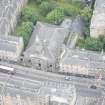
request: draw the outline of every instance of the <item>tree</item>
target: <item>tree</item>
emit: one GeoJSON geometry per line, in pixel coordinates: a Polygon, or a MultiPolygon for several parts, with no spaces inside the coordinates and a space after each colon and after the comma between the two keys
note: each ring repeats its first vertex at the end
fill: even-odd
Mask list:
{"type": "Polygon", "coordinates": [[[80,11],[80,15],[85,18],[84,19],[84,20],[89,22],[92,15],[92,11],[89,7],[85,7],[84,9],[80,11]]]}
{"type": "Polygon", "coordinates": [[[45,16],[55,8],[56,8],[57,5],[56,2],[42,2],[40,6],[40,10],[41,14],[45,16]]]}
{"type": "Polygon", "coordinates": [[[33,1],[37,3],[38,4],[39,4],[44,0],[29,0],[29,2],[32,2],[33,1]]]}
{"type": "Polygon", "coordinates": [[[80,11],[80,8],[78,8],[74,5],[66,4],[62,4],[64,5],[60,5],[60,8],[63,8],[64,10],[65,15],[67,16],[74,17],[78,15],[80,11]]]}
{"type": "Polygon", "coordinates": [[[17,27],[16,32],[17,37],[18,36],[22,36],[24,40],[24,45],[26,46],[31,35],[33,30],[33,23],[31,22],[24,22],[19,26],[17,27]]]}
{"type": "Polygon", "coordinates": [[[60,24],[63,20],[65,15],[64,14],[64,10],[61,8],[57,8],[55,9],[48,14],[46,18],[47,21],[54,24],[60,24]]]}
{"type": "Polygon", "coordinates": [[[33,23],[34,25],[38,19],[38,15],[35,11],[34,7],[30,7],[26,6],[23,10],[21,14],[21,17],[23,21],[29,21],[33,23]]]}

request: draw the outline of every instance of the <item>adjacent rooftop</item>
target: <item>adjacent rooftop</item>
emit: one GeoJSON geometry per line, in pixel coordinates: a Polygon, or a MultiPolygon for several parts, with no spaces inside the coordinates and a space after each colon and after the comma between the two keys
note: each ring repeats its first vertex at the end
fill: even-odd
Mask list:
{"type": "Polygon", "coordinates": [[[18,60],[22,50],[23,50],[23,41],[22,37],[7,36],[0,36],[0,58],[6,60],[8,60],[6,59],[13,61],[11,60],[16,61],[18,60]]]}

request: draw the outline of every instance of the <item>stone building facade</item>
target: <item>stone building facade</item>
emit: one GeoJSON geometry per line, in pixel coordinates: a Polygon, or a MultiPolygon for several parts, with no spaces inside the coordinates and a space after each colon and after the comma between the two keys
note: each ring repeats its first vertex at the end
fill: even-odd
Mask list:
{"type": "Polygon", "coordinates": [[[5,61],[12,61],[17,62],[20,58],[20,56],[24,46],[23,42],[23,38],[21,37],[6,36],[0,36],[0,60],[5,61]]]}
{"type": "Polygon", "coordinates": [[[13,33],[16,26],[17,22],[17,18],[18,18],[23,7],[27,2],[29,0],[0,0],[0,60],[12,61],[16,61],[15,62],[19,60],[20,56],[24,46],[23,42],[23,38],[19,37],[15,37],[9,34],[13,33]]]}
{"type": "MultiPolygon", "coordinates": [[[[35,80],[31,81],[28,79],[26,81],[25,79],[25,84],[26,84],[28,85],[23,85],[17,84],[16,86],[16,82],[10,83],[12,84],[8,86],[6,86],[6,89],[10,88],[11,85],[13,86],[12,89],[12,91],[8,90],[10,91],[5,91],[4,94],[0,93],[0,104],[3,105],[75,105],[75,104],[77,100],[77,91],[74,85],[71,84],[66,82],[66,83],[61,81],[59,84],[59,81],[53,81],[45,80],[47,81],[42,81],[38,80],[40,81],[35,80]],[[22,89],[18,89],[19,86],[22,89]],[[4,98],[1,98],[2,97],[4,98]]],[[[23,81],[21,79],[17,82],[19,83],[23,83],[23,81]],[[20,81],[22,82],[19,82],[20,81]]],[[[3,89],[3,85],[0,85],[0,88],[3,89]]],[[[6,82],[9,83],[9,81],[6,82]]],[[[80,103],[79,105],[81,105],[80,103]]]]}
{"type": "Polygon", "coordinates": [[[90,29],[90,33],[91,37],[96,38],[100,36],[100,35],[104,35],[105,37],[105,0],[96,0],[95,3],[93,14],[91,21],[90,29]]]}
{"type": "Polygon", "coordinates": [[[76,98],[77,96],[75,87],[71,86],[72,87],[65,88],[61,87],[63,88],[58,88],[44,87],[41,88],[40,91],[39,95],[36,95],[36,98],[34,98],[35,100],[35,104],[38,105],[75,105],[76,101],[76,98]]]}
{"type": "Polygon", "coordinates": [[[61,59],[60,64],[60,68],[59,72],[62,73],[69,73],[74,74],[87,75],[94,76],[98,76],[100,75],[105,76],[105,54],[98,53],[96,52],[88,51],[84,51],[76,49],[74,50],[66,49],[65,53],[64,54],[61,59]]]}

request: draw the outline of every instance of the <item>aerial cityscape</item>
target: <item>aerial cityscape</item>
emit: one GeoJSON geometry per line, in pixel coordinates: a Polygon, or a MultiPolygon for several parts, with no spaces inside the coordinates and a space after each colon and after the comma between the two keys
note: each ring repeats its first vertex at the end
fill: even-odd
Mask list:
{"type": "Polygon", "coordinates": [[[105,105],[105,0],[0,0],[0,105],[105,105]]]}

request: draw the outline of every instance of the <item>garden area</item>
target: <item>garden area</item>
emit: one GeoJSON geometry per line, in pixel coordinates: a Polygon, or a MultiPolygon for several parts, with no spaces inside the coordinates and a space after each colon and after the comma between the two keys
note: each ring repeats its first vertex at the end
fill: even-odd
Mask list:
{"type": "Polygon", "coordinates": [[[91,36],[87,36],[87,37],[83,39],[79,39],[77,42],[77,45],[76,46],[82,49],[84,49],[94,51],[100,51],[98,52],[104,51],[105,53],[105,37],[103,36],[98,37],[100,38],[94,38],[96,39],[89,37],[91,36]]]}
{"type": "Polygon", "coordinates": [[[67,0],[29,0],[27,4],[23,9],[21,13],[20,20],[19,18],[18,24],[16,28],[15,35],[20,36],[22,36],[23,37],[25,46],[26,46],[32,33],[33,29],[33,27],[36,23],[38,21],[46,22],[52,24],[58,25],[63,21],[65,17],[67,17],[71,19],[75,19],[75,17],[79,15],[83,17],[87,24],[87,28],[86,31],[88,34],[89,28],[89,21],[91,17],[91,14],[92,12],[90,8],[83,4],[79,1],[67,0]]]}
{"type": "Polygon", "coordinates": [[[105,50],[105,39],[104,37],[100,37],[96,39],[90,37],[89,26],[90,26],[90,22],[92,14],[92,9],[84,4],[81,3],[81,1],[65,0],[29,0],[27,4],[23,9],[21,13],[20,20],[19,18],[18,24],[16,28],[15,35],[23,37],[25,46],[27,46],[29,40],[35,25],[37,21],[40,21],[52,24],[58,25],[63,21],[65,17],[72,19],[72,20],[75,19],[76,16],[82,16],[84,18],[85,24],[86,25],[84,35],[84,39],[79,39],[77,42],[76,46],[80,48],[83,48],[88,50],[97,51],[102,51],[102,48],[104,52],[105,50]]]}
{"type": "Polygon", "coordinates": [[[85,24],[86,25],[84,35],[84,39],[79,39],[77,42],[76,46],[80,48],[83,48],[88,50],[97,51],[102,51],[102,48],[104,52],[105,50],[105,39],[104,37],[100,37],[96,39],[90,37],[89,26],[90,26],[90,22],[92,14],[92,9],[84,4],[77,0],[78,1],[68,0],[29,0],[27,4],[23,9],[21,13],[20,20],[19,18],[18,24],[16,28],[15,35],[23,37],[25,46],[27,46],[29,40],[35,25],[37,21],[40,21],[52,24],[59,25],[63,21],[65,17],[69,18],[73,20],[74,19],[78,16],[82,16],[84,18],[85,24]]]}

